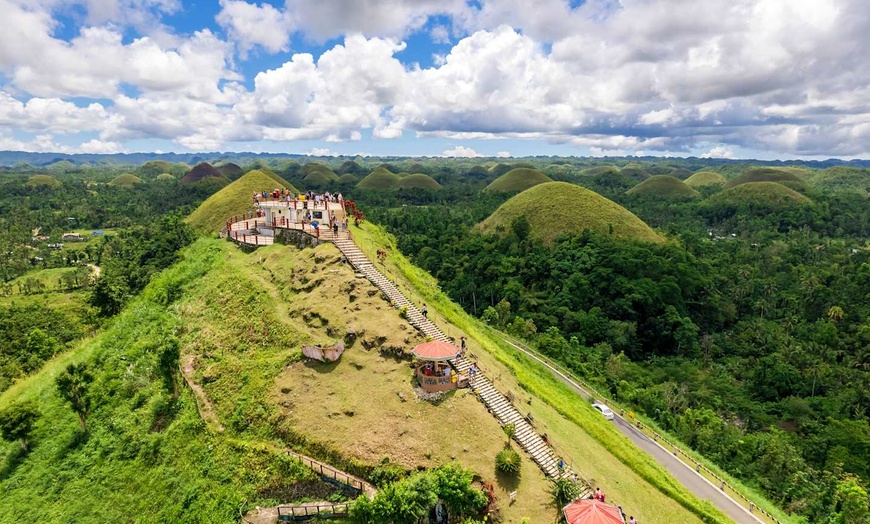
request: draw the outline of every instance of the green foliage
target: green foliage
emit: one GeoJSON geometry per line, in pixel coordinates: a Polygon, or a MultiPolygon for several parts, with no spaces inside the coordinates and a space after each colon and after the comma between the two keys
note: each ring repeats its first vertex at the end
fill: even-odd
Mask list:
{"type": "Polygon", "coordinates": [[[752,168],[725,183],[725,189],[733,188],[746,183],[761,182],[770,182],[783,184],[802,190],[808,188],[807,184],[789,170],[776,168],[752,168]]]}
{"type": "Polygon", "coordinates": [[[428,175],[421,173],[415,173],[402,178],[396,186],[400,189],[412,189],[435,190],[441,189],[441,184],[440,184],[428,175]]]}
{"type": "Polygon", "coordinates": [[[561,508],[577,498],[580,493],[580,485],[567,478],[560,478],[551,481],[550,493],[553,498],[555,503],[561,508]]]}
{"type": "Polygon", "coordinates": [[[443,500],[451,516],[475,515],[487,504],[485,495],[471,486],[472,474],[460,466],[453,464],[449,464],[426,472],[419,473],[390,484],[380,490],[372,501],[363,496],[359,498],[350,507],[350,518],[352,522],[363,524],[378,522],[400,524],[413,524],[426,515],[439,500],[443,500]]]}
{"type": "Polygon", "coordinates": [[[57,389],[63,399],[70,404],[71,407],[78,417],[81,428],[83,432],[87,432],[86,418],[91,414],[92,408],[92,398],[91,385],[95,378],[85,364],[70,364],[56,379],[57,389]]]}
{"type": "Polygon", "coordinates": [[[726,181],[725,177],[719,173],[710,171],[700,171],[695,173],[685,180],[685,184],[696,189],[705,186],[710,186],[723,185],[726,181]]]}
{"type": "Polygon", "coordinates": [[[500,472],[513,475],[519,475],[521,464],[521,459],[518,453],[514,450],[510,448],[506,448],[497,453],[495,459],[495,469],[500,472]]]}
{"type": "Polygon", "coordinates": [[[177,398],[179,393],[178,388],[178,372],[180,353],[180,345],[179,340],[173,337],[164,341],[157,349],[158,357],[158,369],[163,377],[168,391],[172,394],[174,398],[177,398]]]}
{"type": "Polygon", "coordinates": [[[4,440],[11,441],[19,440],[25,453],[29,450],[28,441],[35,424],[41,416],[37,403],[34,401],[21,402],[15,403],[0,411],[0,435],[4,440]]]}
{"type": "Polygon", "coordinates": [[[396,189],[401,178],[396,174],[391,172],[385,168],[379,167],[373,171],[359,182],[356,187],[360,189],[383,190],[396,189]]]}
{"type": "Polygon", "coordinates": [[[108,183],[112,186],[125,187],[131,187],[135,185],[140,184],[143,182],[141,178],[129,173],[124,174],[120,175],[108,183]]]}
{"type": "Polygon", "coordinates": [[[508,441],[508,445],[510,445],[510,442],[513,438],[516,433],[516,423],[508,423],[502,428],[506,436],[508,441]]]}
{"type": "Polygon", "coordinates": [[[270,191],[276,187],[286,188],[297,194],[297,189],[273,173],[260,170],[255,170],[247,173],[211,196],[196,209],[186,220],[191,227],[200,233],[214,233],[225,226],[227,219],[233,216],[243,214],[252,208],[253,203],[252,196],[254,192],[270,191]]]}

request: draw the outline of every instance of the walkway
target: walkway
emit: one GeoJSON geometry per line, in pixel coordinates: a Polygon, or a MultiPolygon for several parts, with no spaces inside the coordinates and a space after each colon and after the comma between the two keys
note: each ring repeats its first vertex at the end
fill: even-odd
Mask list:
{"type": "MultiPolygon", "coordinates": [[[[526,451],[547,476],[553,479],[562,478],[572,478],[576,475],[567,464],[559,469],[559,459],[541,435],[536,431],[525,417],[515,408],[510,399],[495,388],[490,380],[479,372],[470,376],[470,385],[481,400],[502,425],[514,424],[516,429],[514,437],[520,447],[526,451]]],[[[353,267],[376,285],[388,298],[396,308],[406,308],[408,322],[434,340],[451,342],[449,338],[432,322],[421,313],[416,306],[403,295],[394,284],[387,279],[355,244],[352,240],[340,239],[334,242],[353,267]]],[[[471,365],[467,358],[459,357],[450,360],[450,364],[460,373],[467,372],[471,365]]],[[[582,497],[590,495],[592,490],[584,480],[582,497]]]]}

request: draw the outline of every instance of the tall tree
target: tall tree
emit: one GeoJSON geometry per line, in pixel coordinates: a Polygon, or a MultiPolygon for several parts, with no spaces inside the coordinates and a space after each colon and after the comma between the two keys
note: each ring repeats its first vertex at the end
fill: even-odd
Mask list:
{"type": "Polygon", "coordinates": [[[94,379],[93,376],[87,368],[85,364],[70,364],[58,377],[56,381],[60,395],[70,404],[73,410],[77,414],[83,432],[87,432],[87,428],[86,421],[91,412],[92,406],[90,391],[90,387],[94,379]]]}

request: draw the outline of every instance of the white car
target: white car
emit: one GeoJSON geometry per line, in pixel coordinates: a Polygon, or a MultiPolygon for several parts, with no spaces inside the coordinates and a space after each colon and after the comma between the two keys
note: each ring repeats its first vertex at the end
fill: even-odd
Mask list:
{"type": "Polygon", "coordinates": [[[598,402],[594,402],[592,407],[601,412],[605,419],[610,420],[614,420],[614,414],[612,410],[604,404],[598,402]]]}

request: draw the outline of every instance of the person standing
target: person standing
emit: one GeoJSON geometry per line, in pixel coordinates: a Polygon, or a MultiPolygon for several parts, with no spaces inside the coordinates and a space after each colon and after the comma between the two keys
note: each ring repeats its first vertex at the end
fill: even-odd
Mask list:
{"type": "Polygon", "coordinates": [[[638,524],[637,520],[632,516],[631,516],[629,520],[629,524],[638,524]]]}
{"type": "Polygon", "coordinates": [[[466,352],[466,339],[463,335],[460,339],[460,355],[464,357],[466,352]]]}
{"type": "Polygon", "coordinates": [[[428,311],[427,307],[424,302],[421,312],[424,318],[428,319],[428,311]]]}

